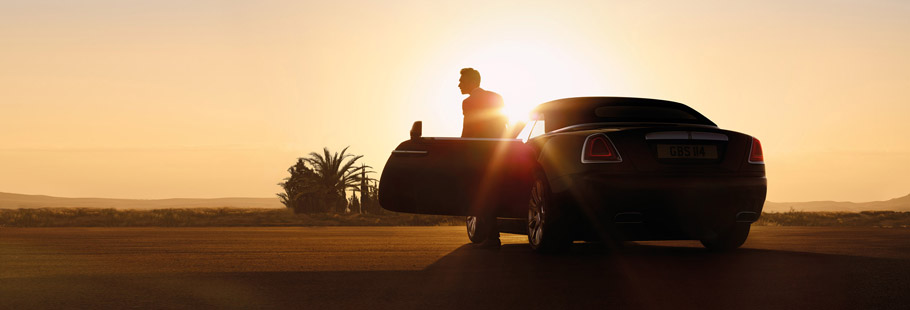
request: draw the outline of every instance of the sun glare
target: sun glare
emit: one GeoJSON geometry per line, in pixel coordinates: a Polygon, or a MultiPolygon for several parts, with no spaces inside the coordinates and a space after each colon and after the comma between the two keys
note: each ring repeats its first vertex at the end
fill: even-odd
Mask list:
{"type": "Polygon", "coordinates": [[[509,105],[507,104],[504,108],[502,112],[509,120],[509,122],[513,124],[519,122],[528,120],[530,111],[531,108],[527,107],[520,107],[516,105],[509,105]]]}
{"type": "Polygon", "coordinates": [[[467,67],[472,67],[480,71],[482,78],[481,88],[502,94],[505,102],[503,113],[513,123],[529,119],[530,111],[537,105],[547,101],[566,97],[601,94],[605,91],[600,86],[607,85],[596,81],[595,75],[590,74],[591,66],[579,63],[575,59],[585,59],[572,51],[569,45],[563,44],[557,40],[543,40],[540,36],[523,40],[514,40],[508,41],[492,40],[465,57],[462,62],[467,67]]]}

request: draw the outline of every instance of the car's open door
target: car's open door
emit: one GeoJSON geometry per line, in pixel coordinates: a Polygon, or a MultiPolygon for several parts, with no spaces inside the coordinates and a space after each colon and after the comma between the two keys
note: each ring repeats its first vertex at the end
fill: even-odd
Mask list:
{"type": "Polygon", "coordinates": [[[383,208],[399,212],[448,215],[479,215],[488,208],[496,208],[498,217],[526,217],[530,185],[533,179],[536,160],[530,147],[518,139],[456,138],[423,138],[418,136],[403,142],[393,151],[382,172],[379,189],[379,202],[383,208]]]}

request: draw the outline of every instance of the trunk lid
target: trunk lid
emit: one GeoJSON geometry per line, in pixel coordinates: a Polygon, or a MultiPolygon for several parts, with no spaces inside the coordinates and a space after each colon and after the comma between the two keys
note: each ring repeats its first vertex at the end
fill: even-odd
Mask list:
{"type": "Polygon", "coordinates": [[[674,126],[669,127],[627,128],[607,133],[622,156],[628,159],[637,171],[645,172],[676,173],[684,174],[695,173],[701,174],[714,172],[718,173],[738,171],[747,158],[752,139],[751,136],[736,132],[705,126],[674,126]]]}

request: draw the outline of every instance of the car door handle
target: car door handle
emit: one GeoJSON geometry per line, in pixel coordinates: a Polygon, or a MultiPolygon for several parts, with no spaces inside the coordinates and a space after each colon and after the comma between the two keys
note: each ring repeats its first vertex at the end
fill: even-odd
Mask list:
{"type": "Polygon", "coordinates": [[[393,155],[404,156],[415,156],[413,157],[422,156],[426,156],[428,155],[428,151],[424,151],[404,150],[396,150],[392,151],[393,155]]]}

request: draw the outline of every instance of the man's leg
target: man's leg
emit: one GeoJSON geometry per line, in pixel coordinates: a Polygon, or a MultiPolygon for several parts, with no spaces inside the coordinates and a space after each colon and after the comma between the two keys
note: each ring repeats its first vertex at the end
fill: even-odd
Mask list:
{"type": "Polygon", "coordinates": [[[480,247],[489,248],[499,248],[501,244],[500,236],[497,224],[495,215],[486,215],[478,218],[478,220],[483,222],[482,226],[487,228],[487,238],[483,242],[479,244],[480,247]]]}

